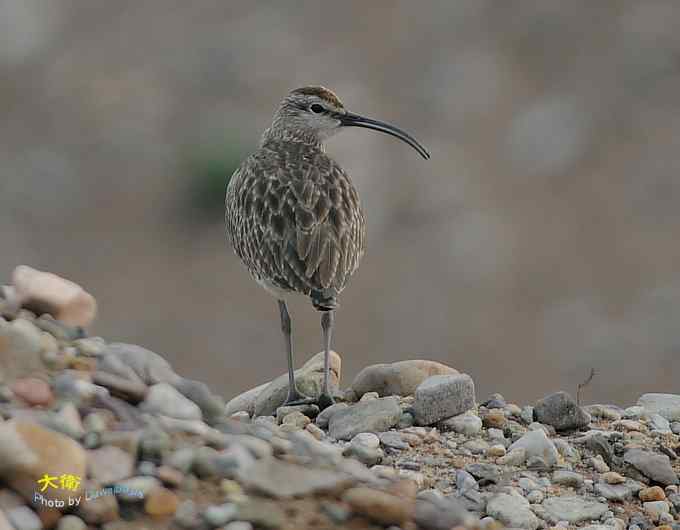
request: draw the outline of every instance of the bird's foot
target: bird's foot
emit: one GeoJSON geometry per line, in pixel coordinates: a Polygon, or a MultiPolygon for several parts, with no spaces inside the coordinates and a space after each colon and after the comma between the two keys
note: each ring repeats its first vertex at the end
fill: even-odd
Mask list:
{"type": "Polygon", "coordinates": [[[301,393],[296,389],[289,392],[283,406],[296,406],[301,405],[316,404],[317,400],[301,393]]]}
{"type": "Polygon", "coordinates": [[[320,394],[316,402],[320,410],[324,410],[325,409],[336,403],[332,396],[328,393],[325,392],[320,394]]]}

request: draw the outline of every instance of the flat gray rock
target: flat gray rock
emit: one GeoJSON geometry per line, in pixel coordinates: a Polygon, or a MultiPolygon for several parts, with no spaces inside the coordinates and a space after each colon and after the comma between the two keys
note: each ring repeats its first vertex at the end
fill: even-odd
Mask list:
{"type": "Polygon", "coordinates": [[[397,397],[386,397],[357,403],[345,409],[338,410],[329,420],[329,435],[339,440],[347,440],[360,433],[367,432],[378,433],[386,431],[397,424],[401,415],[401,408],[397,397]]]}
{"type": "Polygon", "coordinates": [[[553,426],[557,431],[574,430],[587,426],[590,422],[591,418],[582,408],[578,406],[573,398],[567,392],[557,392],[544,397],[537,401],[534,407],[534,415],[537,421],[544,424],[553,426]]]}
{"type": "Polygon", "coordinates": [[[354,481],[348,474],[326,469],[321,469],[285,462],[275,458],[262,459],[239,474],[239,479],[245,487],[276,498],[288,498],[315,493],[330,492],[337,492],[345,489],[351,485],[354,481]]]}
{"type": "Polygon", "coordinates": [[[647,413],[651,414],[655,413],[659,414],[669,421],[680,421],[680,394],[648,393],[642,395],[638,400],[637,405],[643,407],[647,413]]]}
{"type": "Polygon", "coordinates": [[[623,484],[609,484],[605,482],[598,482],[594,487],[596,494],[604,497],[608,500],[616,502],[622,502],[633,497],[644,485],[631,479],[627,479],[623,484]]]}
{"type": "Polygon", "coordinates": [[[417,425],[431,425],[441,420],[462,414],[475,406],[475,389],[473,379],[468,374],[457,374],[455,375],[435,375],[428,378],[419,385],[415,392],[415,399],[413,405],[413,412],[417,425]]]}
{"type": "Polygon", "coordinates": [[[555,522],[562,521],[566,521],[573,524],[600,519],[609,509],[607,504],[585,499],[577,496],[550,497],[544,501],[542,505],[550,519],[555,522]]]}
{"type": "Polygon", "coordinates": [[[536,515],[531,511],[529,503],[526,499],[518,496],[506,494],[498,494],[489,500],[486,509],[486,513],[504,525],[511,528],[521,528],[529,530],[535,530],[539,527],[540,522],[536,515]]]}
{"type": "Polygon", "coordinates": [[[624,455],[624,461],[632,466],[646,477],[654,481],[664,485],[674,485],[679,483],[678,477],[672,468],[668,456],[662,455],[639,449],[630,449],[624,455]]]}

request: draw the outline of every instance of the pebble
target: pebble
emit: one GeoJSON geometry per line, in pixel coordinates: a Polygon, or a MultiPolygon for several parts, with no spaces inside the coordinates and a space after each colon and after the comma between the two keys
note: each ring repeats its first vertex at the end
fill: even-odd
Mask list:
{"type": "Polygon", "coordinates": [[[666,495],[663,489],[658,486],[652,486],[654,487],[643,488],[638,492],[638,496],[642,502],[660,501],[664,501],[666,499],[666,495]]]}
{"type": "Polygon", "coordinates": [[[129,376],[131,371],[134,375],[133,379],[136,379],[148,385],[155,385],[159,383],[175,383],[179,378],[170,365],[163,357],[152,351],[137,345],[122,343],[112,343],[107,345],[98,363],[98,368],[101,368],[101,360],[116,358],[126,368],[125,372],[129,376]]]}
{"type": "Polygon", "coordinates": [[[281,424],[286,416],[292,413],[298,412],[309,418],[315,418],[319,413],[319,407],[315,404],[304,404],[302,405],[286,406],[282,406],[277,408],[275,417],[278,424],[281,424]]]}
{"type": "Polygon", "coordinates": [[[427,378],[434,375],[455,375],[459,371],[435,361],[423,360],[408,360],[387,364],[377,364],[366,367],[359,372],[352,383],[352,389],[359,397],[369,392],[377,392],[379,396],[389,396],[393,395],[406,396],[414,394],[417,387],[427,378]]]}
{"type": "Polygon", "coordinates": [[[356,457],[359,461],[368,466],[376,465],[382,458],[383,454],[381,450],[379,449],[380,443],[379,437],[372,433],[359,433],[353,437],[347,449],[346,453],[347,455],[356,457]]]}
{"type": "Polygon", "coordinates": [[[179,499],[174,492],[164,487],[157,486],[150,489],[150,490],[145,496],[144,509],[147,514],[158,517],[174,515],[178,509],[179,503],[179,499]]]}
{"type": "Polygon", "coordinates": [[[337,412],[349,408],[349,404],[340,402],[330,406],[325,409],[319,413],[316,417],[315,421],[316,425],[322,428],[328,428],[329,421],[332,416],[337,412]]]}
{"type": "Polygon", "coordinates": [[[570,471],[562,470],[558,470],[553,473],[552,480],[553,483],[563,486],[575,488],[580,488],[583,484],[584,479],[582,475],[578,473],[570,471]]]}
{"type": "Polygon", "coordinates": [[[295,411],[288,414],[282,418],[282,426],[288,426],[295,430],[300,430],[305,428],[311,421],[309,417],[298,411],[295,411]]]}
{"type": "Polygon", "coordinates": [[[93,383],[107,388],[112,395],[125,400],[131,403],[136,404],[144,400],[147,396],[149,388],[145,383],[137,380],[131,380],[112,373],[100,370],[95,370],[92,375],[92,379],[93,383]]]}
{"type": "Polygon", "coordinates": [[[648,421],[648,425],[652,430],[657,431],[664,433],[671,433],[670,422],[658,413],[654,413],[649,415],[648,421]]]}
{"type": "MultiPolygon", "coordinates": [[[[119,518],[119,506],[116,496],[112,495],[105,495],[83,502],[81,502],[77,510],[77,514],[85,522],[89,525],[100,525],[120,519],[119,518]]],[[[85,489],[89,491],[101,489],[101,485],[95,484],[88,484],[85,489]]]]}
{"type": "Polygon", "coordinates": [[[610,469],[606,462],[603,459],[601,455],[597,455],[597,456],[589,458],[588,462],[594,469],[600,473],[609,473],[610,469]]]}
{"type": "Polygon", "coordinates": [[[338,411],[331,416],[329,422],[329,435],[338,440],[347,440],[362,432],[381,432],[386,431],[398,423],[401,413],[398,398],[388,397],[358,403],[338,411]]]}
{"type": "Polygon", "coordinates": [[[88,475],[94,480],[103,484],[110,484],[118,482],[131,476],[134,471],[134,459],[131,454],[117,447],[111,446],[105,446],[98,449],[88,451],[88,475]]]}
{"type": "Polygon", "coordinates": [[[491,498],[488,503],[486,509],[487,514],[502,524],[512,528],[521,528],[529,530],[534,530],[538,529],[540,525],[540,521],[532,511],[529,506],[529,501],[520,496],[500,493],[491,498]]]}
{"type": "Polygon", "coordinates": [[[391,431],[379,433],[379,437],[380,441],[384,447],[392,449],[401,450],[405,450],[409,449],[410,445],[399,432],[391,431]]]}
{"type": "Polygon", "coordinates": [[[668,514],[670,510],[669,504],[665,501],[653,501],[649,502],[643,502],[643,508],[646,514],[651,518],[653,522],[658,522],[662,514],[668,514]]]}
{"type": "Polygon", "coordinates": [[[632,466],[645,476],[654,481],[664,485],[678,484],[678,476],[673,470],[668,456],[662,455],[639,449],[630,449],[624,455],[624,461],[632,466]]]}
{"type": "Polygon", "coordinates": [[[574,430],[587,426],[590,422],[590,417],[582,408],[578,406],[573,398],[567,392],[556,392],[545,397],[536,402],[534,406],[534,413],[536,420],[541,423],[553,426],[557,431],[574,430]]]}
{"type": "Polygon", "coordinates": [[[455,375],[435,375],[424,380],[416,389],[413,410],[416,423],[420,425],[431,425],[441,420],[462,414],[475,406],[475,390],[472,378],[466,374],[459,374],[455,375]]]}
{"type": "Polygon", "coordinates": [[[516,447],[516,448],[509,450],[506,455],[498,459],[498,463],[503,465],[514,466],[518,466],[522,464],[526,461],[527,455],[527,450],[523,447],[516,447]]]}
{"type": "Polygon", "coordinates": [[[444,420],[439,423],[438,427],[443,432],[451,431],[471,437],[481,433],[483,424],[482,420],[476,415],[472,413],[464,413],[444,420]]]}
{"type": "Polygon", "coordinates": [[[522,448],[526,451],[526,458],[537,457],[542,458],[548,466],[553,466],[557,464],[558,460],[558,453],[556,447],[543,430],[536,430],[534,431],[529,431],[509,447],[509,452],[515,449],[522,448]]]}
{"type": "Polygon", "coordinates": [[[139,406],[139,410],[152,414],[161,414],[172,418],[192,420],[202,420],[202,414],[201,409],[193,402],[184,396],[172,386],[166,383],[159,383],[150,387],[147,397],[139,406]]]}
{"type": "Polygon", "coordinates": [[[208,524],[214,527],[221,526],[235,519],[238,513],[238,506],[233,503],[224,503],[226,504],[208,506],[203,512],[203,517],[208,524]]]}
{"type": "Polygon", "coordinates": [[[244,521],[234,521],[224,526],[222,530],[253,530],[253,526],[250,522],[244,521]]]}
{"type": "Polygon", "coordinates": [[[319,427],[315,424],[313,423],[309,423],[305,428],[305,430],[311,434],[318,440],[322,440],[325,436],[325,432],[319,427]]]}
{"type": "Polygon", "coordinates": [[[464,443],[462,447],[468,450],[472,455],[482,454],[487,452],[490,446],[486,441],[479,439],[474,439],[468,441],[464,443]]]}
{"type": "Polygon", "coordinates": [[[17,378],[37,373],[43,372],[44,368],[41,358],[41,354],[43,347],[42,332],[30,321],[22,318],[18,318],[9,323],[0,318],[0,356],[3,360],[2,370],[5,381],[11,381],[17,378]]]}
{"type": "Polygon", "coordinates": [[[191,500],[186,500],[177,505],[174,517],[174,521],[180,528],[189,529],[198,528],[201,524],[201,518],[199,514],[198,508],[195,502],[191,500]]]}
{"type": "MultiPolygon", "coordinates": [[[[19,420],[11,420],[0,423],[0,477],[16,491],[26,498],[32,498],[37,481],[49,470],[52,475],[71,474],[82,477],[86,476],[86,454],[80,445],[67,436],[45,428],[35,423],[19,420]]],[[[52,498],[66,500],[77,492],[59,489],[51,491],[52,498]]]]}
{"type": "Polygon", "coordinates": [[[492,457],[490,458],[503,457],[506,453],[506,449],[504,445],[500,444],[496,444],[488,448],[486,452],[487,456],[492,457]]]}
{"type": "Polygon", "coordinates": [[[609,484],[605,482],[600,482],[594,485],[594,492],[608,500],[616,502],[623,502],[628,499],[632,498],[637,491],[642,488],[642,484],[627,478],[623,483],[609,484]]]}
{"type": "Polygon", "coordinates": [[[542,503],[545,497],[545,494],[540,490],[536,489],[529,492],[526,497],[528,501],[532,504],[538,504],[542,503]]]}
{"type": "Polygon", "coordinates": [[[649,414],[659,414],[669,421],[680,421],[680,394],[648,393],[643,395],[638,399],[637,406],[641,407],[649,414]]]}
{"type": "Polygon", "coordinates": [[[34,377],[17,379],[10,387],[15,396],[21,399],[29,405],[46,407],[50,405],[54,398],[50,385],[44,380],[34,377]]]}
{"type": "Polygon", "coordinates": [[[608,505],[576,496],[562,496],[560,497],[552,497],[545,500],[542,505],[545,509],[548,516],[555,521],[566,521],[571,524],[577,524],[583,522],[600,519],[609,509],[608,505]]]}
{"type": "Polygon", "coordinates": [[[226,416],[224,400],[219,396],[211,392],[208,386],[202,382],[180,377],[174,381],[173,386],[177,390],[185,397],[198,406],[202,413],[203,419],[210,424],[214,424],[226,416]]]}
{"type": "Polygon", "coordinates": [[[17,506],[7,511],[6,515],[13,528],[16,530],[42,530],[43,526],[40,519],[33,510],[26,506],[17,506]]]}
{"type": "Polygon", "coordinates": [[[87,526],[85,522],[77,516],[73,515],[65,515],[59,519],[56,530],[86,530],[87,526]]]}
{"type": "Polygon", "coordinates": [[[56,319],[70,326],[79,326],[86,327],[90,325],[96,316],[97,308],[96,299],[80,286],[73,282],[52,273],[40,271],[24,265],[20,265],[14,269],[12,276],[12,284],[22,306],[30,308],[36,307],[52,315],[56,319]]]}
{"type": "Polygon", "coordinates": [[[621,475],[619,473],[610,471],[603,474],[601,478],[608,484],[613,485],[620,484],[624,483],[626,479],[621,475]]]}
{"type": "Polygon", "coordinates": [[[342,496],[342,500],[350,506],[354,513],[365,516],[381,524],[386,525],[394,524],[398,525],[404,523],[412,517],[415,509],[415,504],[407,502],[403,498],[380,491],[364,487],[349,488],[342,496]]]}
{"type": "Polygon", "coordinates": [[[238,476],[239,482],[243,484],[248,488],[255,490],[275,498],[287,498],[319,492],[335,491],[354,482],[347,474],[331,470],[302,466],[274,458],[258,460],[245,471],[239,472],[238,476]]]}
{"type": "Polygon", "coordinates": [[[491,410],[482,416],[482,422],[485,427],[490,428],[503,429],[507,423],[507,419],[503,411],[499,409],[491,410]]]}
{"type": "Polygon", "coordinates": [[[369,401],[377,399],[381,396],[378,392],[367,392],[363,394],[359,400],[359,402],[369,401]]]}

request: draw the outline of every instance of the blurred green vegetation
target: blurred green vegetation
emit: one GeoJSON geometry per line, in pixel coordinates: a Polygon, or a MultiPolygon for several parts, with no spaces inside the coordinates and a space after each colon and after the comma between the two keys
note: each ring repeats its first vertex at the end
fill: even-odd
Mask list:
{"type": "Polygon", "coordinates": [[[205,223],[222,222],[224,218],[224,202],[226,187],[233,173],[248,153],[245,147],[231,140],[225,140],[204,145],[187,148],[182,158],[183,174],[188,176],[183,201],[183,215],[197,223],[205,223]]]}

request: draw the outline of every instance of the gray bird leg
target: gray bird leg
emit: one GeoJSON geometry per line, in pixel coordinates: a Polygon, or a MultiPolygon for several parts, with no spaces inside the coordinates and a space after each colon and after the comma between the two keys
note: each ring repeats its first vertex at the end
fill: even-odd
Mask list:
{"type": "Polygon", "coordinates": [[[288,394],[286,399],[284,405],[291,405],[309,403],[314,402],[314,400],[300,393],[297,388],[295,381],[295,376],[293,363],[292,346],[292,334],[291,321],[285,300],[278,300],[281,322],[281,328],[283,333],[287,357],[289,380],[289,385],[288,394]]]}
{"type": "Polygon", "coordinates": [[[324,377],[322,390],[318,400],[318,404],[321,409],[326,408],[334,403],[329,387],[330,367],[330,350],[332,334],[334,322],[334,311],[324,311],[321,318],[321,325],[323,333],[324,349],[324,377]]]}

